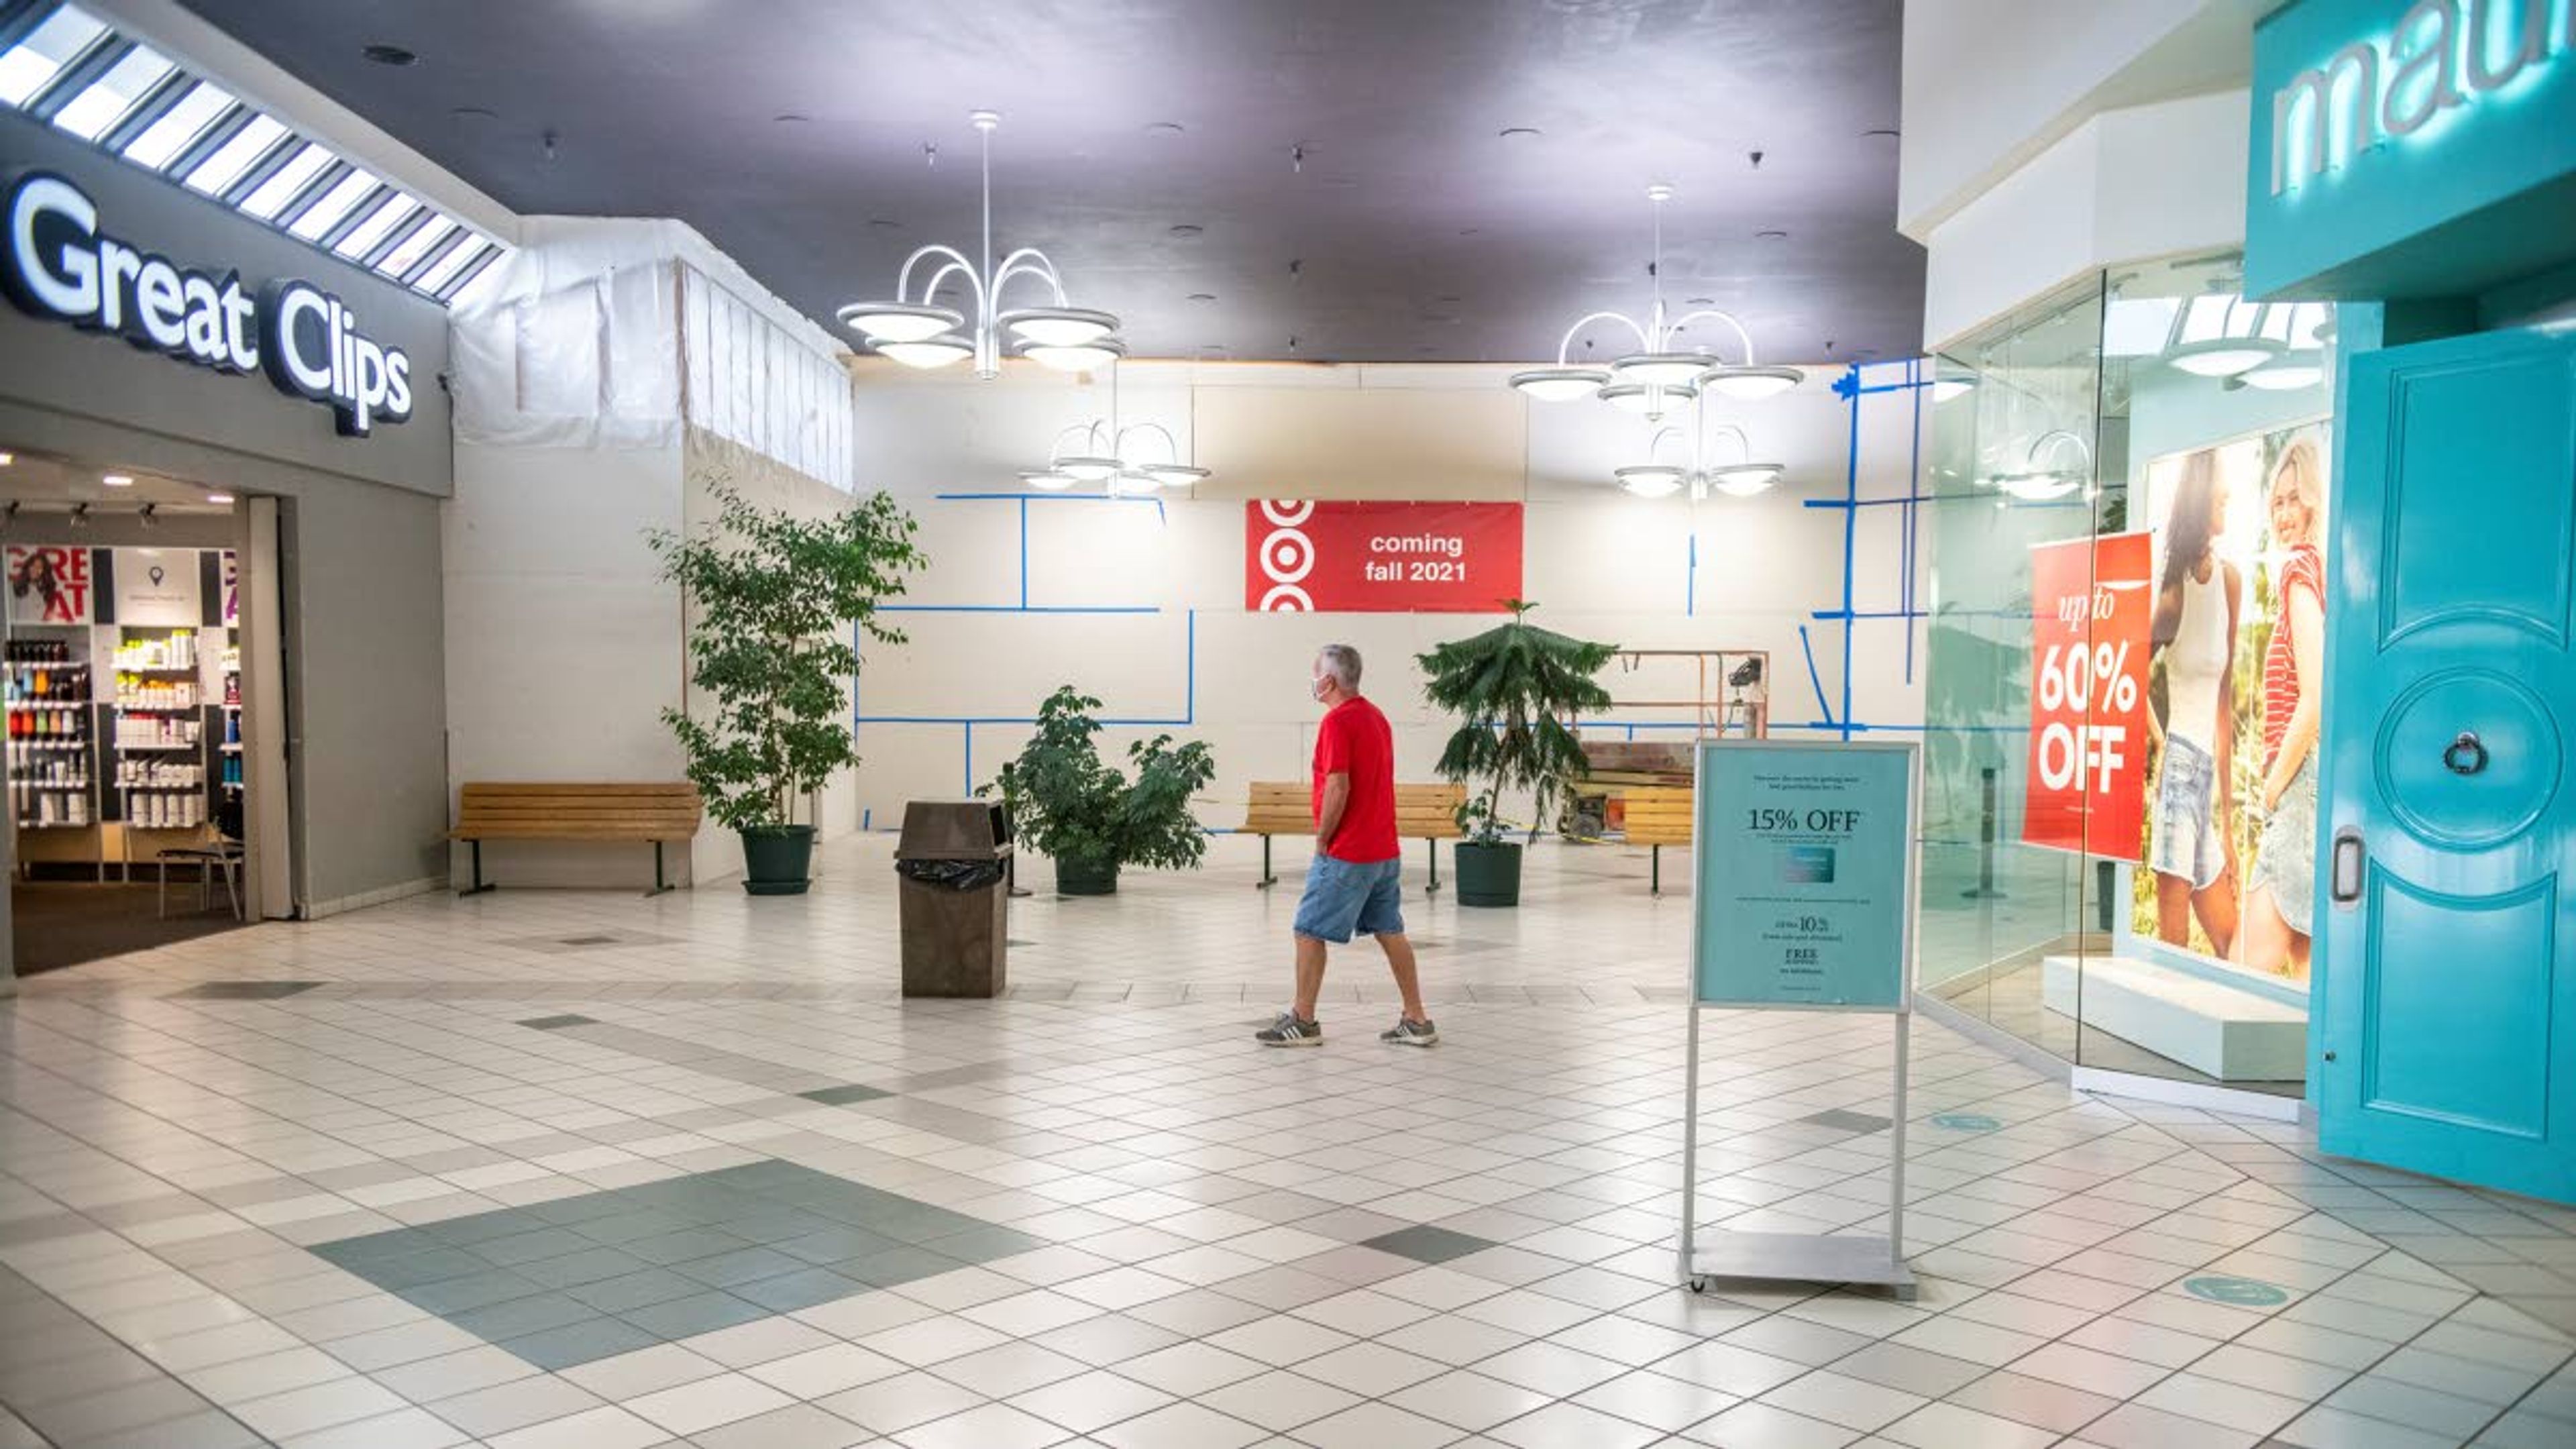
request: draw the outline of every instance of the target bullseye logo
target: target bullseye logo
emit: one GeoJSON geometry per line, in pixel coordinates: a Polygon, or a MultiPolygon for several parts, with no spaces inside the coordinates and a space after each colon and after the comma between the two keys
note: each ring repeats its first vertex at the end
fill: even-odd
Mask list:
{"type": "Polygon", "coordinates": [[[1273,527],[1258,545],[1257,558],[1263,575],[1272,585],[1262,596],[1257,612],[1313,612],[1313,599],[1300,584],[1314,569],[1316,557],[1314,542],[1300,527],[1313,513],[1315,504],[1311,501],[1265,501],[1260,504],[1262,516],[1273,527]]]}

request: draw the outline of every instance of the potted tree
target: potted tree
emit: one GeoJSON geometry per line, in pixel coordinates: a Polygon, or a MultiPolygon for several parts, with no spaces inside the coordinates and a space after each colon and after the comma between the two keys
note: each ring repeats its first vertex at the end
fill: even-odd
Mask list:
{"type": "Polygon", "coordinates": [[[717,821],[737,831],[743,843],[746,891],[758,895],[802,893],[807,887],[814,828],[791,820],[795,797],[820,789],[834,772],[856,764],[849,685],[861,666],[851,625],[881,643],[900,644],[905,635],[878,622],[879,600],[905,591],[904,575],[926,561],[911,541],[917,525],[886,492],[877,493],[829,516],[808,518],[753,504],[719,474],[706,484],[720,507],[714,523],[694,534],[652,529],[647,541],[662,563],[663,577],[680,584],[696,616],[688,636],[691,684],[705,696],[696,710],[666,709],[662,715],[688,755],[687,773],[717,821]]]}
{"type": "Polygon", "coordinates": [[[1035,736],[981,793],[998,793],[1011,807],[1017,839],[1053,859],[1059,892],[1067,896],[1113,894],[1122,864],[1177,869],[1198,866],[1205,852],[1206,835],[1188,809],[1190,797],[1211,782],[1216,769],[1209,747],[1201,741],[1175,746],[1169,734],[1130,744],[1127,754],[1136,776],[1132,781],[1100,757],[1093,738],[1102,727],[1091,713],[1101,702],[1064,685],[1041,704],[1035,736]]]}
{"type": "Polygon", "coordinates": [[[1511,621],[1466,639],[1444,643],[1418,658],[1431,702],[1461,718],[1435,769],[1444,779],[1472,786],[1456,816],[1464,835],[1454,851],[1457,899],[1461,905],[1509,907],[1518,903],[1522,845],[1503,838],[1502,795],[1507,790],[1533,792],[1533,837],[1563,782],[1582,778],[1588,771],[1579,742],[1562,721],[1569,716],[1610,707],[1611,695],[1592,678],[1617,653],[1616,646],[1579,640],[1526,623],[1534,603],[1507,599],[1511,621]]]}

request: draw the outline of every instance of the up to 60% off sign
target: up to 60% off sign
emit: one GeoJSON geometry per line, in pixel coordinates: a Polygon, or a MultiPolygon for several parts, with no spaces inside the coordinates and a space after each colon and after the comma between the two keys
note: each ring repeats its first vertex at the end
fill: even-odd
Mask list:
{"type": "Polygon", "coordinates": [[[2028,843],[2107,857],[2135,858],[2140,844],[2144,779],[2145,685],[2152,594],[2148,581],[2152,544],[2149,534],[2134,533],[2045,545],[2032,549],[2034,673],[2023,838],[2028,843]]]}
{"type": "Polygon", "coordinates": [[[2108,795],[2119,772],[2127,767],[2131,727],[2127,719],[2139,706],[2138,678],[2130,671],[2130,647],[2127,643],[2050,644],[2042,657],[2036,683],[2040,724],[2035,744],[2036,776],[2050,790],[2078,789],[2108,795]],[[2102,714],[2091,713],[2097,684],[2101,691],[2102,714]]]}

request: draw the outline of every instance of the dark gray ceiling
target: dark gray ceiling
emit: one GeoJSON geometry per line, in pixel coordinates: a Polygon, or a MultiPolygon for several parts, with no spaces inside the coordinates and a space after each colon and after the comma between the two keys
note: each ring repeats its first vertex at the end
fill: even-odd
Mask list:
{"type": "Polygon", "coordinates": [[[1059,263],[1074,302],[1119,312],[1136,355],[1285,357],[1325,360],[1507,360],[1551,355],[1566,324],[1595,307],[1642,312],[1648,299],[1648,182],[1669,179],[1681,193],[1666,209],[1668,298],[1709,298],[1746,320],[1766,361],[1905,356],[1919,345],[1923,256],[1893,230],[1896,160],[1898,109],[1900,0],[365,0],[187,0],[191,7],[520,213],[674,216],[690,222],[770,287],[827,326],[840,303],[889,295],[903,255],[927,241],[975,249],[977,190],[971,108],[1006,114],[995,140],[995,248],[1037,244],[1059,263]],[[363,57],[377,43],[415,51],[418,63],[396,69],[363,57]]]}

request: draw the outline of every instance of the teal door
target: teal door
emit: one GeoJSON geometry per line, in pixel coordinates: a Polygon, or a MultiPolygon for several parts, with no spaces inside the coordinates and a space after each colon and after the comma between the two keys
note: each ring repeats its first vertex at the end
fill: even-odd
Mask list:
{"type": "Polygon", "coordinates": [[[2525,331],[2474,335],[2359,354],[2348,363],[2342,408],[2345,459],[2330,504],[2327,688],[2320,807],[2318,938],[2322,1023],[2312,1048],[2322,1147],[2335,1154],[2550,1199],[2576,1199],[2576,779],[2576,389],[2576,336],[2525,331]]]}

